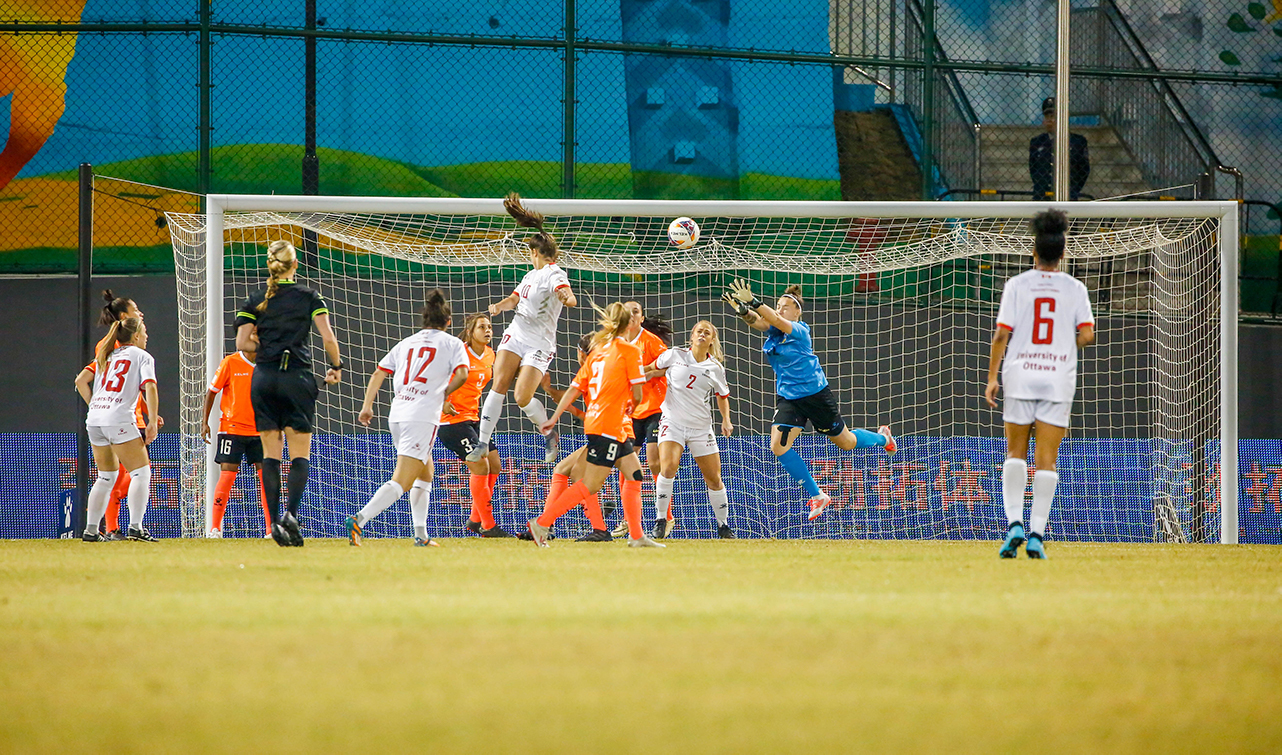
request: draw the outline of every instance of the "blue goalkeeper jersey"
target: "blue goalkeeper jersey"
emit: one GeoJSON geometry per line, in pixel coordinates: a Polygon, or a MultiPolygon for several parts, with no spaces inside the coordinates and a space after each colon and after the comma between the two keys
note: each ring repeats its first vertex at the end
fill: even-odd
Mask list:
{"type": "Polygon", "coordinates": [[[792,332],[787,334],[772,325],[766,332],[767,336],[763,349],[776,377],[777,394],[783,398],[791,400],[813,395],[828,386],[828,381],[818,359],[813,350],[809,326],[802,321],[792,322],[792,332]]]}

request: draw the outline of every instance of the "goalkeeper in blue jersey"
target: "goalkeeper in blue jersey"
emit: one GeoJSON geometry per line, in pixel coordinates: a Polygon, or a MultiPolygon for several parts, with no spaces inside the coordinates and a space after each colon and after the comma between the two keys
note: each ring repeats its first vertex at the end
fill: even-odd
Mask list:
{"type": "Polygon", "coordinates": [[[767,333],[763,350],[776,376],[777,401],[771,434],[771,449],[787,472],[802,485],[810,496],[808,521],[818,518],[831,504],[831,497],[820,489],[805,462],[791,446],[809,421],[816,431],[829,437],[840,449],[881,446],[891,455],[897,449],[888,425],[873,431],[847,428],[813,347],[809,325],[802,321],[803,304],[800,285],[790,285],[773,308],[765,304],[755,295],[746,281],[736,279],[723,298],[751,328],[767,333]]]}

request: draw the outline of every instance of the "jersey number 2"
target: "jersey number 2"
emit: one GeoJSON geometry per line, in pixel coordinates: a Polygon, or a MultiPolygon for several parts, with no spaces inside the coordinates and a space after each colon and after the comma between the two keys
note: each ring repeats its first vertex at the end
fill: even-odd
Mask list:
{"type": "Polygon", "coordinates": [[[1034,319],[1032,337],[1032,344],[1050,344],[1053,340],[1054,319],[1049,315],[1055,312],[1056,303],[1054,298],[1045,297],[1035,299],[1034,306],[1034,319]]]}
{"type": "Polygon", "coordinates": [[[406,363],[406,369],[402,384],[408,385],[411,381],[411,375],[413,372],[413,382],[426,383],[427,381],[423,373],[434,360],[437,351],[435,347],[425,346],[418,349],[417,356],[412,353],[406,363]],[[421,360],[416,372],[413,370],[415,362],[421,360]]]}

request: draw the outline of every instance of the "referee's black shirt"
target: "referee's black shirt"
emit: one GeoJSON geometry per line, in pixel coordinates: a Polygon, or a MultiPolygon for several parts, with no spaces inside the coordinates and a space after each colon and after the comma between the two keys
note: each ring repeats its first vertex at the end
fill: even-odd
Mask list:
{"type": "Polygon", "coordinates": [[[309,367],[311,363],[308,346],[313,317],[330,312],[323,299],[316,291],[292,281],[279,281],[277,293],[268,303],[265,311],[259,312],[257,307],[266,298],[266,288],[247,297],[237,314],[234,325],[237,330],[244,324],[255,324],[259,341],[256,364],[288,369],[309,367]],[[288,365],[281,365],[288,351],[288,365]]]}

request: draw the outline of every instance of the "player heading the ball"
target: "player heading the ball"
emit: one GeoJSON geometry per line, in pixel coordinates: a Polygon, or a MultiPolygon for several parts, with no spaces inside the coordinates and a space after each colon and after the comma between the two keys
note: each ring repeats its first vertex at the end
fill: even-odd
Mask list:
{"type": "Polygon", "coordinates": [[[985,396],[990,407],[996,408],[999,388],[998,367],[1004,384],[1003,417],[1008,449],[1002,472],[1003,503],[1008,523],[1006,536],[998,554],[1003,558],[1014,558],[1025,539],[1023,508],[1027,479],[1027,456],[1030,431],[1035,428],[1036,444],[1032,510],[1028,527],[1026,552],[1029,558],[1046,559],[1043,540],[1058,479],[1056,469],[1058,449],[1069,423],[1076,386],[1078,349],[1095,342],[1093,314],[1085,284],[1058,269],[1066,247],[1067,215],[1056,209],[1037,214],[1030,223],[1034,236],[1033,268],[1005,282],[992,343],[985,396]]]}

